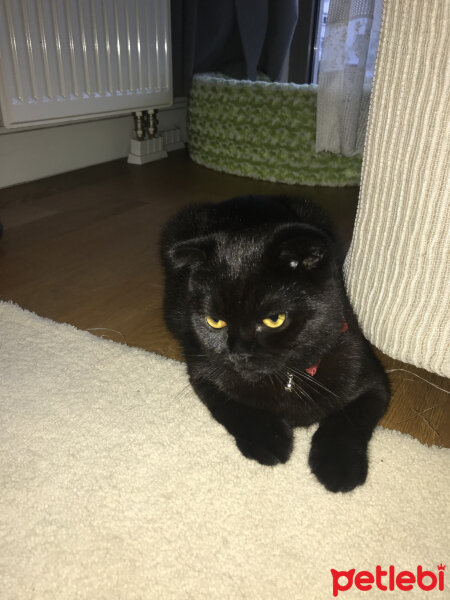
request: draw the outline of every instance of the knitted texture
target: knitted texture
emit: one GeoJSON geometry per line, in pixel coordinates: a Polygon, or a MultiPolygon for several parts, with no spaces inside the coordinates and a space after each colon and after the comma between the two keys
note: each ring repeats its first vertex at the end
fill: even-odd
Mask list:
{"type": "Polygon", "coordinates": [[[217,170],[258,179],[294,184],[338,186],[359,185],[361,162],[359,157],[345,157],[327,152],[315,153],[317,87],[313,85],[282,84],[263,81],[245,81],[230,79],[217,74],[203,74],[194,76],[190,97],[188,121],[188,135],[190,156],[195,162],[217,170]]]}
{"type": "MultiPolygon", "coordinates": [[[[376,565],[415,570],[418,564],[435,572],[440,561],[448,564],[450,532],[448,492],[450,485],[450,449],[425,446],[408,436],[378,427],[370,446],[370,468],[366,484],[346,495],[327,492],[310,471],[307,459],[314,427],[296,431],[294,452],[287,464],[267,468],[243,456],[226,430],[214,420],[193,392],[184,365],[144,351],[98,338],[69,326],[42,319],[13,305],[0,302],[0,599],[9,600],[333,600],[331,570],[375,570],[376,565]]],[[[405,595],[401,589],[386,592],[349,590],[338,594],[338,600],[442,600],[450,598],[450,578],[447,572],[444,592],[413,590],[405,595]]]]}
{"type": "Polygon", "coordinates": [[[381,36],[373,89],[362,175],[361,193],[354,235],[346,265],[346,278],[349,295],[357,313],[366,336],[380,349],[391,356],[450,378],[450,81],[449,41],[450,37],[450,0],[385,0],[381,36]]]}

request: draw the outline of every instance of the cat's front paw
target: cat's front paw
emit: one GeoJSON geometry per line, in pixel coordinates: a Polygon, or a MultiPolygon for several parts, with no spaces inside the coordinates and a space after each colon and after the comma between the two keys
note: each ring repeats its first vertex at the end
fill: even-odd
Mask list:
{"type": "Polygon", "coordinates": [[[366,479],[368,470],[367,447],[366,443],[350,437],[331,435],[329,431],[323,431],[320,427],[313,436],[309,458],[309,465],[312,471],[319,481],[331,492],[347,492],[364,483],[366,479]]]}
{"type": "Polygon", "coordinates": [[[255,460],[261,464],[271,466],[281,463],[286,463],[291,454],[293,447],[293,432],[291,427],[282,419],[278,417],[268,416],[263,419],[258,419],[247,425],[245,432],[236,437],[236,443],[242,454],[248,458],[255,460]]]}

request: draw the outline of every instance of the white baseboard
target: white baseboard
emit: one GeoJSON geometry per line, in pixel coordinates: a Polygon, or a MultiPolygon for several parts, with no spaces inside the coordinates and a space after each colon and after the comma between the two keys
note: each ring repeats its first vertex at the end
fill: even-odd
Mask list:
{"type": "MultiPolygon", "coordinates": [[[[13,130],[0,127],[0,188],[6,187],[113,160],[128,157],[130,149],[130,138],[133,132],[133,117],[125,116],[99,119],[56,126],[13,130]]],[[[171,108],[158,111],[159,128],[161,131],[177,128],[181,130],[183,141],[186,141],[186,120],[187,102],[186,98],[176,98],[171,108]]]]}

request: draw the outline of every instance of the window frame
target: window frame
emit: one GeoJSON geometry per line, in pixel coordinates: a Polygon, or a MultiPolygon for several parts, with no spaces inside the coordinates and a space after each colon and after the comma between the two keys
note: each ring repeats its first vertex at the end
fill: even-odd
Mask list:
{"type": "Polygon", "coordinates": [[[314,77],[314,60],[316,49],[316,40],[318,20],[320,11],[320,0],[299,0],[299,19],[293,37],[290,49],[289,65],[288,72],[288,81],[300,84],[308,84],[313,83],[314,77]]]}

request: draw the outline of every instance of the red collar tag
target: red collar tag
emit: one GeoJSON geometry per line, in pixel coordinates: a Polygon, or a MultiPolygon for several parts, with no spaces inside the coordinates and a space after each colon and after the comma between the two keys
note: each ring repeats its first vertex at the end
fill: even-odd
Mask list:
{"type": "MultiPolygon", "coordinates": [[[[306,369],[305,368],[305,372],[309,374],[310,376],[314,376],[316,373],[320,363],[320,360],[319,362],[312,366],[306,369]]],[[[349,328],[347,321],[344,318],[343,324],[341,329],[341,333],[345,333],[349,328]]]]}
{"type": "Polygon", "coordinates": [[[305,368],[305,372],[312,376],[313,376],[316,374],[318,367],[320,363],[320,360],[317,364],[310,367],[306,369],[305,368]]]}

